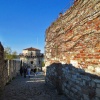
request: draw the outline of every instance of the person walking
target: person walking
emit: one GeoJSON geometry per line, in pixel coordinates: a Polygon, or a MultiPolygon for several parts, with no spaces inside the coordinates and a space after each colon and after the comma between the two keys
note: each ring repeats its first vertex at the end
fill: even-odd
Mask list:
{"type": "Polygon", "coordinates": [[[23,71],[23,67],[21,65],[20,70],[20,74],[22,77],[23,71]]]}
{"type": "Polygon", "coordinates": [[[24,70],[24,78],[26,78],[27,68],[25,65],[24,70]]]}
{"type": "Polygon", "coordinates": [[[30,78],[31,70],[30,66],[28,66],[27,70],[29,78],[30,78]]]}
{"type": "Polygon", "coordinates": [[[36,77],[36,67],[34,67],[34,74],[36,77]]]}

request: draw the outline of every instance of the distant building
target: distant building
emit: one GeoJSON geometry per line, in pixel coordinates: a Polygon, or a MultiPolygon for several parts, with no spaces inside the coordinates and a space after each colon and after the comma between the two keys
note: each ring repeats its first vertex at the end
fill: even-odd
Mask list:
{"type": "Polygon", "coordinates": [[[29,65],[32,69],[36,66],[38,68],[42,70],[42,62],[44,58],[44,56],[41,52],[40,54],[40,50],[32,47],[24,49],[23,49],[22,53],[20,55],[20,59],[22,62],[22,64],[26,64],[29,65]]]}

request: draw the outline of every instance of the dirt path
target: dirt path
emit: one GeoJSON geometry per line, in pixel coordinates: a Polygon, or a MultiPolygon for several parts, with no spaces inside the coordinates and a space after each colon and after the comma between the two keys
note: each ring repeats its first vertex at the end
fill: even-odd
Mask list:
{"type": "Polygon", "coordinates": [[[45,80],[45,78],[43,74],[39,74],[35,76],[33,74],[29,79],[28,75],[26,78],[19,76],[15,79],[13,80],[12,81],[9,85],[6,86],[3,94],[0,99],[1,100],[68,100],[67,97],[66,97],[63,95],[57,95],[57,94],[54,88],[51,87],[46,85],[45,82],[44,78],[45,80]]]}

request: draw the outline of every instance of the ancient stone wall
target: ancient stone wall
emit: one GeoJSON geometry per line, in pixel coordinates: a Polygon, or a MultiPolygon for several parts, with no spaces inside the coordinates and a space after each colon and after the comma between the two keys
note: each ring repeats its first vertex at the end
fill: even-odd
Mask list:
{"type": "Polygon", "coordinates": [[[57,79],[58,79],[64,76],[63,81],[58,81],[59,84],[62,83],[66,85],[59,85],[58,87],[62,86],[61,87],[60,90],[62,90],[65,94],[70,96],[71,97],[76,98],[75,100],[77,100],[77,97],[79,94],[79,98],[82,98],[82,100],[92,100],[94,97],[95,99],[94,100],[99,100],[100,98],[100,93],[99,95],[100,89],[100,41],[100,0],[76,0],[71,8],[63,14],[54,22],[52,24],[46,31],[46,37],[45,42],[46,40],[45,51],[45,62],[47,69],[46,81],[49,82],[51,82],[53,85],[57,83],[57,79]],[[61,64],[59,68],[53,65],[53,69],[52,66],[52,64],[56,62],[61,64]],[[91,90],[84,91],[87,89],[91,88],[96,92],[90,93],[89,91],[91,90]],[[55,77],[56,81],[52,81],[52,77],[53,79],[55,75],[55,77]],[[65,64],[67,64],[66,68],[62,66],[65,64]],[[81,73],[80,75],[81,71],[85,73],[82,76],[81,73]],[[73,89],[70,89],[70,88],[73,84],[73,89]],[[85,90],[83,88],[81,87],[85,87],[85,90]],[[71,70],[70,67],[67,66],[71,66],[71,70]],[[93,97],[91,96],[89,95],[93,95],[93,97]],[[93,80],[98,79],[95,81],[93,80]],[[70,84],[73,83],[72,85],[70,84]],[[51,69],[50,67],[51,65],[51,69]],[[65,87],[65,91],[64,89],[65,87]]]}
{"type": "Polygon", "coordinates": [[[1,43],[0,41],[0,95],[4,87],[4,80],[3,82],[4,76],[4,72],[3,74],[4,66],[4,49],[1,43]]]}
{"type": "Polygon", "coordinates": [[[19,74],[20,66],[21,61],[20,63],[20,61],[12,60],[6,60],[5,63],[6,67],[6,71],[7,75],[5,75],[5,78],[6,82],[5,80],[6,83],[10,81],[14,78],[19,74]]]}
{"type": "Polygon", "coordinates": [[[20,67],[20,61],[12,60],[4,60],[4,49],[1,43],[0,44],[0,94],[1,94],[6,84],[10,82],[15,76],[16,78],[16,75],[18,75],[20,67]]]}
{"type": "Polygon", "coordinates": [[[54,86],[57,90],[59,94],[63,94],[62,93],[69,97],[72,100],[100,100],[100,77],[92,74],[86,73],[83,69],[77,68],[76,68],[70,64],[52,63],[54,64],[51,64],[51,65],[47,67],[46,78],[46,83],[54,86]]]}

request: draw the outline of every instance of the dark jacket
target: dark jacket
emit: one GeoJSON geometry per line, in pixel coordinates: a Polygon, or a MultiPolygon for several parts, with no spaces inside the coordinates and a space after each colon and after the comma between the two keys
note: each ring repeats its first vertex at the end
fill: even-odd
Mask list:
{"type": "Polygon", "coordinates": [[[25,66],[24,71],[25,74],[27,72],[27,68],[25,66]]]}
{"type": "Polygon", "coordinates": [[[20,71],[20,73],[23,73],[23,68],[21,66],[20,71]]]}

